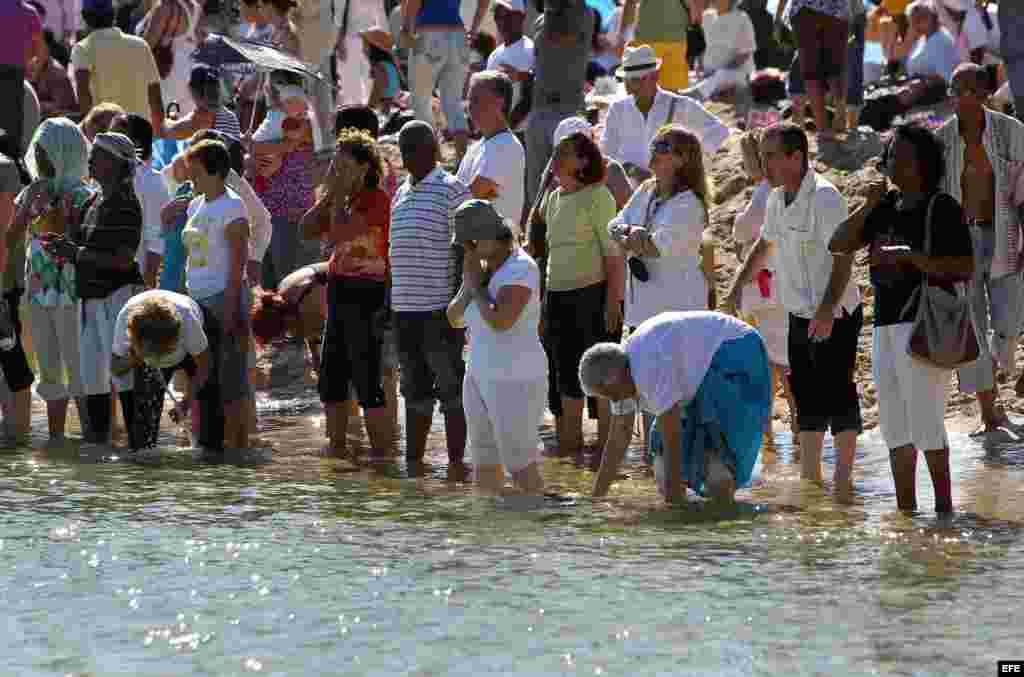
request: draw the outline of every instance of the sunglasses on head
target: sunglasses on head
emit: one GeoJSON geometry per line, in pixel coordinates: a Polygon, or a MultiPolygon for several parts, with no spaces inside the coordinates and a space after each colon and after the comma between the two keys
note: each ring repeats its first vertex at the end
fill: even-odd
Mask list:
{"type": "Polygon", "coordinates": [[[674,152],[674,149],[670,141],[659,141],[652,144],[651,149],[654,154],[670,154],[674,152]]]}

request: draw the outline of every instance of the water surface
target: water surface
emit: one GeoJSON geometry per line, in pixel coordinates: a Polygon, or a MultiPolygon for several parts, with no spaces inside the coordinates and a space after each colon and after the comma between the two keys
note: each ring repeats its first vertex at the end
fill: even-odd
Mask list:
{"type": "MultiPolygon", "coordinates": [[[[886,452],[876,434],[865,435],[859,451],[854,502],[841,505],[826,489],[801,484],[787,434],[776,435],[776,451],[765,455],[738,509],[725,515],[695,506],[669,510],[659,502],[636,448],[608,500],[584,498],[593,477],[587,462],[547,458],[543,472],[554,489],[571,500],[528,511],[476,495],[463,483],[447,482],[442,438],[431,440],[433,466],[423,478],[408,479],[399,464],[368,467],[318,459],[322,421],[313,390],[297,382],[279,400],[262,402],[264,437],[277,447],[273,462],[259,466],[194,464],[167,439],[166,459],[156,466],[82,462],[74,448],[48,450],[39,438],[32,447],[0,452],[0,537],[1,673],[7,675],[801,675],[993,675],[996,659],[1019,657],[1024,595],[1024,469],[1024,445],[983,448],[977,440],[953,436],[956,517],[906,516],[896,511],[886,452]]],[[[930,509],[932,499],[922,458],[919,469],[919,504],[930,509]]]]}

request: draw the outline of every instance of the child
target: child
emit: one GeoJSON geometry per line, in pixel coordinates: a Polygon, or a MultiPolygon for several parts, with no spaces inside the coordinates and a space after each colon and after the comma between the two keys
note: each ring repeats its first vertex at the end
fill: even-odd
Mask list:
{"type": "Polygon", "coordinates": [[[275,175],[280,168],[285,155],[306,143],[314,143],[317,130],[310,119],[311,111],[307,96],[299,84],[300,80],[290,72],[276,71],[270,77],[266,93],[269,109],[263,121],[257,130],[243,139],[248,147],[247,174],[253,178],[253,185],[257,193],[264,193],[268,178],[275,175]]]}

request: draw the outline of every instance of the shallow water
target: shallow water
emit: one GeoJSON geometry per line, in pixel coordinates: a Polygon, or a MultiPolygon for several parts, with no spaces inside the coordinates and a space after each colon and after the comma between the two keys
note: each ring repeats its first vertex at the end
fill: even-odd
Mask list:
{"type": "MultiPolygon", "coordinates": [[[[277,448],[273,462],[256,466],[194,464],[170,443],[159,465],[82,462],[74,447],[47,450],[40,437],[30,448],[0,452],[0,594],[5,630],[0,637],[0,673],[7,675],[332,675],[993,675],[996,659],[1019,658],[1024,594],[1024,443],[985,448],[968,437],[953,436],[956,517],[942,521],[926,513],[911,519],[896,511],[886,452],[875,433],[860,443],[854,503],[839,504],[827,490],[801,484],[786,433],[758,465],[754,488],[740,493],[740,508],[724,515],[694,505],[670,510],[660,504],[636,448],[609,500],[585,498],[593,476],[586,463],[547,458],[544,477],[567,500],[532,509],[475,496],[466,484],[446,481],[440,421],[431,444],[433,465],[424,478],[408,479],[399,464],[360,468],[317,458],[322,422],[314,391],[296,381],[281,400],[261,402],[263,436],[277,448]]],[[[929,509],[932,501],[923,459],[919,468],[919,503],[929,509]]],[[[46,423],[36,417],[37,437],[46,423]]]]}

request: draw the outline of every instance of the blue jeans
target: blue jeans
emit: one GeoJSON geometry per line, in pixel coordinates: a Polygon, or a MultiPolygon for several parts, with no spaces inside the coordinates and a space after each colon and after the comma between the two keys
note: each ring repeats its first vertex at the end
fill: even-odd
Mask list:
{"type": "Polygon", "coordinates": [[[993,279],[989,273],[995,249],[995,230],[971,226],[975,263],[975,275],[967,291],[976,333],[981,349],[981,355],[977,361],[959,370],[958,375],[960,390],[965,393],[987,392],[995,388],[993,368],[997,366],[1012,374],[1014,370],[1014,355],[1018,339],[1021,286],[1020,274],[1013,274],[993,279]]]}
{"type": "MultiPolygon", "coordinates": [[[[864,105],[864,67],[865,45],[866,15],[861,15],[851,21],[851,32],[853,39],[848,45],[847,64],[848,68],[847,81],[847,104],[856,108],[864,105]]],[[[797,96],[802,96],[806,94],[806,87],[800,71],[798,52],[794,57],[787,79],[787,91],[790,97],[797,96]]]]}
{"type": "Polygon", "coordinates": [[[463,28],[454,26],[447,30],[425,30],[421,28],[410,56],[408,70],[413,109],[418,119],[434,125],[432,98],[435,86],[438,91],[442,110],[447,120],[449,132],[465,132],[468,128],[467,120],[463,105],[463,92],[469,65],[469,50],[465,43],[465,32],[463,28]]]}

